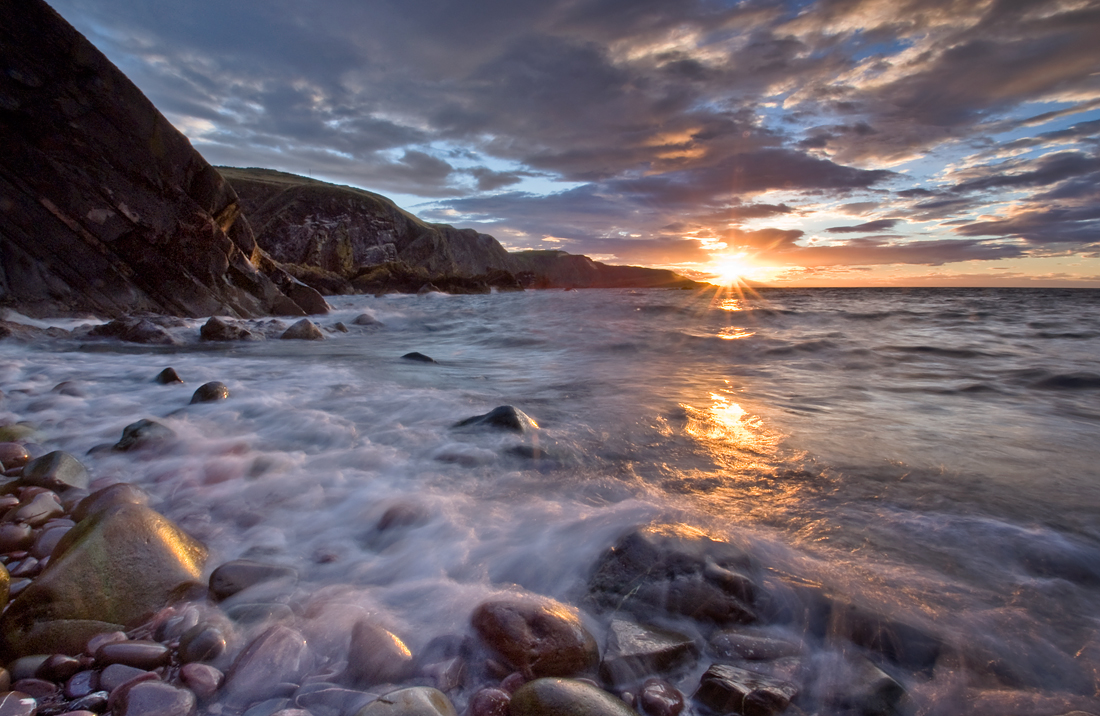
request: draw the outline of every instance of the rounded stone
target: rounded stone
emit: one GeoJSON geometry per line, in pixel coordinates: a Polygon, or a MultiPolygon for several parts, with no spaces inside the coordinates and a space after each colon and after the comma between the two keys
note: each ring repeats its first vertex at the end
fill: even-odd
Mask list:
{"type": "Polygon", "coordinates": [[[44,487],[51,490],[63,490],[73,487],[87,489],[89,482],[89,476],[84,466],[73,456],[63,451],[55,451],[30,461],[24,467],[21,480],[24,485],[44,487]]]}
{"type": "Polygon", "coordinates": [[[308,319],[303,318],[288,328],[280,337],[281,339],[314,340],[324,340],[325,336],[318,326],[308,319]]]}
{"type": "Polygon", "coordinates": [[[383,628],[366,620],[361,620],[354,625],[349,649],[345,679],[355,686],[366,687],[380,683],[398,683],[412,673],[414,662],[410,650],[400,638],[383,628]]]}
{"type": "Polygon", "coordinates": [[[97,634],[90,638],[87,642],[84,653],[88,656],[94,657],[102,646],[108,644],[128,641],[128,638],[124,632],[120,631],[112,631],[97,634]]]}
{"type": "Polygon", "coordinates": [[[228,562],[220,566],[212,572],[209,581],[210,590],[220,600],[227,598],[257,584],[278,580],[297,581],[297,571],[290,567],[241,559],[228,562]]]}
{"type": "Polygon", "coordinates": [[[35,539],[33,529],[28,524],[10,523],[0,524],[0,553],[7,553],[30,548],[35,539]]]}
{"type": "Polygon", "coordinates": [[[108,666],[100,673],[98,681],[98,687],[105,691],[112,692],[123,685],[150,672],[121,664],[113,664],[108,666]]]}
{"type": "Polygon", "coordinates": [[[40,531],[35,539],[30,551],[31,555],[38,559],[43,559],[50,556],[53,550],[63,537],[72,527],[68,525],[59,525],[54,527],[47,526],[40,531]]]}
{"type": "Polygon", "coordinates": [[[61,654],[55,654],[47,658],[37,670],[36,675],[40,678],[56,682],[65,682],[73,676],[83,668],[83,663],[75,657],[61,654]]]}
{"type": "Polygon", "coordinates": [[[36,677],[38,671],[45,662],[49,659],[51,655],[45,654],[37,654],[18,658],[9,664],[10,680],[15,681],[36,677]]]}
{"type": "Polygon", "coordinates": [[[133,685],[119,700],[118,707],[112,710],[116,716],[189,716],[194,712],[196,704],[195,696],[190,690],[177,688],[162,682],[148,681],[133,685]]]}
{"type": "Polygon", "coordinates": [[[592,685],[577,680],[554,678],[540,678],[521,687],[512,697],[510,708],[510,716],[636,716],[635,712],[617,697],[592,685]]]}
{"type": "Polygon", "coordinates": [[[184,633],[180,639],[179,650],[180,662],[187,663],[209,661],[215,659],[225,651],[226,641],[224,634],[218,628],[205,624],[199,624],[184,633]]]}
{"type": "Polygon", "coordinates": [[[135,640],[105,644],[98,649],[95,656],[97,663],[103,665],[120,664],[144,670],[154,669],[167,663],[171,654],[167,647],[157,642],[149,640],[135,640]]]}
{"type": "Polygon", "coordinates": [[[175,431],[160,423],[147,419],[142,419],[126,426],[119,441],[111,448],[116,451],[128,451],[165,442],[176,436],[175,431]]]}
{"type": "Polygon", "coordinates": [[[19,443],[11,442],[0,443],[0,461],[6,469],[24,467],[31,458],[25,447],[19,443]]]}
{"type": "Polygon", "coordinates": [[[87,517],[101,512],[112,506],[120,504],[129,504],[148,505],[150,497],[146,491],[135,485],[128,483],[117,483],[96,491],[84,498],[75,508],[72,516],[75,521],[79,522],[87,517]]]}
{"type": "Polygon", "coordinates": [[[207,664],[187,663],[180,670],[180,677],[184,684],[201,700],[205,700],[214,696],[224,679],[223,672],[207,664]]]}
{"type": "Polygon", "coordinates": [[[382,325],[381,322],[368,313],[362,313],[355,318],[352,322],[354,325],[361,326],[378,326],[382,325]]]}
{"type": "Polygon", "coordinates": [[[469,716],[509,716],[509,705],[511,697],[505,690],[494,688],[484,688],[475,693],[470,699],[468,708],[469,716]]]}
{"type": "Polygon", "coordinates": [[[183,381],[173,367],[165,367],[155,378],[156,383],[166,384],[183,383],[183,381]]]}
{"type": "Polygon", "coordinates": [[[454,706],[443,692],[430,687],[412,687],[389,693],[368,704],[358,711],[356,716],[457,716],[454,706]]]}
{"type": "Polygon", "coordinates": [[[582,625],[577,610],[550,598],[533,596],[521,599],[494,600],[478,605],[472,616],[472,624],[483,641],[528,678],[548,676],[573,676],[594,671],[599,662],[598,647],[593,637],[582,625]]]}
{"type": "Polygon", "coordinates": [[[56,695],[59,691],[59,687],[52,682],[39,678],[27,678],[14,682],[11,687],[13,691],[24,693],[29,695],[37,700],[39,700],[56,695]]]}
{"type": "Polygon", "coordinates": [[[657,678],[651,678],[644,683],[639,697],[639,701],[646,714],[653,716],[677,716],[683,711],[685,704],[684,696],[672,684],[665,680],[657,678]]]}
{"type": "Polygon", "coordinates": [[[0,716],[34,716],[37,710],[37,703],[35,699],[27,694],[16,691],[10,691],[0,695],[0,716]]]}
{"type": "Polygon", "coordinates": [[[190,402],[191,404],[211,402],[227,399],[230,394],[229,389],[223,383],[216,381],[211,381],[200,386],[194,393],[190,402]]]}
{"type": "Polygon", "coordinates": [[[64,687],[63,692],[67,699],[77,699],[82,698],[98,690],[99,688],[99,676],[98,672],[90,670],[84,670],[76,673],[69,678],[64,687]]]}

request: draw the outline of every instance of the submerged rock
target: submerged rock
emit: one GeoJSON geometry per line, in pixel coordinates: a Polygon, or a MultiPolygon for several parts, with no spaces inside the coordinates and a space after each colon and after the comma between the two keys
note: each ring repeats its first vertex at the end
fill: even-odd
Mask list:
{"type": "Polygon", "coordinates": [[[296,582],[298,575],[297,571],[291,567],[259,562],[240,558],[223,564],[213,571],[209,580],[210,590],[218,600],[223,600],[257,584],[279,580],[296,582]]]}
{"type": "Polygon", "coordinates": [[[324,340],[325,336],[318,326],[308,319],[302,319],[289,327],[280,337],[282,339],[295,340],[324,340]]]}
{"type": "Polygon", "coordinates": [[[84,466],[74,457],[68,453],[60,451],[54,451],[27,463],[24,467],[22,473],[22,482],[26,485],[44,487],[51,490],[63,490],[73,487],[83,489],[87,488],[89,483],[89,476],[84,466]]]}
{"type": "Polygon", "coordinates": [[[111,448],[116,451],[128,451],[158,443],[174,438],[176,434],[173,430],[162,424],[148,419],[142,419],[125,427],[121,439],[111,448]]]}
{"type": "Polygon", "coordinates": [[[361,620],[353,627],[348,657],[348,664],[344,677],[347,682],[358,687],[367,687],[381,683],[398,683],[411,675],[415,663],[411,652],[402,640],[391,632],[367,620],[361,620]]]}
{"type": "Polygon", "coordinates": [[[401,358],[403,359],[416,362],[431,363],[438,363],[432,358],[419,352],[412,352],[402,355],[401,358]]]}
{"type": "Polygon", "coordinates": [[[619,698],[588,683],[565,678],[539,678],[520,687],[510,699],[510,716],[636,716],[635,712],[619,698]]]}
{"type": "Polygon", "coordinates": [[[650,527],[630,533],[621,539],[598,560],[589,581],[589,595],[598,605],[643,614],[651,613],[655,608],[669,613],[722,624],[756,621],[757,586],[749,574],[752,570],[752,561],[743,551],[730,544],[713,540],[698,532],[684,527],[670,525],[650,527]]]}
{"type": "Polygon", "coordinates": [[[257,338],[252,332],[240,325],[223,320],[213,315],[200,329],[200,339],[206,341],[224,341],[253,340],[257,338]]]}
{"type": "Polygon", "coordinates": [[[521,672],[528,678],[547,676],[572,676],[594,672],[599,660],[598,648],[594,639],[581,623],[577,610],[550,598],[532,596],[527,598],[496,600],[483,603],[473,611],[472,624],[483,641],[506,660],[511,667],[521,672]]]}
{"type": "Polygon", "coordinates": [[[413,687],[392,692],[383,696],[368,704],[358,711],[355,716],[457,716],[456,710],[446,695],[436,689],[428,687],[413,687]]]}
{"type": "Polygon", "coordinates": [[[169,684],[157,681],[148,681],[137,684],[125,691],[111,712],[118,716],[191,716],[195,710],[196,701],[195,696],[191,691],[174,687],[169,684]]]}
{"type": "Polygon", "coordinates": [[[362,313],[355,318],[352,322],[354,325],[361,326],[369,326],[378,327],[384,325],[373,316],[367,313],[362,313]]]}
{"type": "Polygon", "coordinates": [[[155,382],[163,384],[185,383],[173,367],[165,367],[155,378],[155,382]]]}
{"type": "Polygon", "coordinates": [[[694,698],[718,714],[739,714],[743,716],[769,716],[783,712],[799,691],[795,684],[725,664],[713,664],[703,675],[694,698]]]}
{"type": "Polygon", "coordinates": [[[147,319],[127,318],[120,318],[92,329],[89,335],[100,337],[113,337],[126,342],[160,345],[178,345],[182,343],[164,328],[147,319]]]}
{"type": "Polygon", "coordinates": [[[750,660],[771,660],[801,655],[803,647],[800,641],[763,633],[732,630],[716,632],[709,640],[710,645],[720,657],[750,660]]]}
{"type": "Polygon", "coordinates": [[[237,658],[226,677],[223,692],[228,703],[235,706],[245,705],[277,695],[282,684],[296,684],[312,665],[312,657],[305,639],[301,633],[287,626],[277,625],[257,637],[237,658]]]}
{"type": "Polygon", "coordinates": [[[0,628],[11,656],[34,653],[78,653],[92,634],[116,630],[161,608],[178,589],[200,577],[207,550],[166,518],[144,506],[124,503],[90,516],[67,533],[55,549],[49,567],[12,602],[0,620],[0,628]]]}
{"type": "Polygon", "coordinates": [[[653,626],[643,626],[616,618],[611,623],[608,631],[607,644],[600,670],[601,677],[607,682],[614,685],[623,685],[638,681],[656,673],[666,673],[681,666],[692,663],[699,653],[693,639],[682,634],[653,626]]]}
{"type": "Polygon", "coordinates": [[[229,389],[222,383],[217,381],[213,381],[204,384],[195,391],[190,402],[192,404],[210,402],[214,402],[228,398],[230,394],[229,389]]]}
{"type": "Polygon", "coordinates": [[[520,433],[538,428],[537,423],[524,413],[513,406],[506,405],[497,407],[488,413],[467,418],[455,423],[453,427],[481,427],[506,430],[520,433]]]}

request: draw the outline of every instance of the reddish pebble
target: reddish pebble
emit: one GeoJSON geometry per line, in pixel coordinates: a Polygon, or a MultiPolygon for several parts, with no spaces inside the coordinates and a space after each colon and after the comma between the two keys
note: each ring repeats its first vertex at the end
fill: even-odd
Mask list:
{"type": "Polygon", "coordinates": [[[21,468],[29,461],[30,456],[24,446],[18,443],[10,442],[4,442],[0,444],[0,462],[7,468],[21,468]]]}
{"type": "Polygon", "coordinates": [[[60,499],[55,493],[47,491],[34,495],[29,501],[26,497],[22,498],[21,505],[11,510],[3,519],[13,522],[21,522],[34,527],[39,526],[51,519],[64,514],[64,510],[60,503],[60,499]]]}
{"type": "Polygon", "coordinates": [[[9,573],[12,578],[19,578],[30,577],[36,574],[39,570],[39,560],[29,556],[15,564],[9,564],[9,573]]]}
{"type": "Polygon", "coordinates": [[[11,691],[6,693],[0,694],[0,713],[3,716],[34,716],[37,710],[37,703],[34,698],[24,693],[16,691],[11,691]]]}
{"type": "Polygon", "coordinates": [[[140,669],[149,670],[162,666],[168,662],[170,654],[167,647],[155,641],[147,640],[136,640],[104,644],[98,649],[95,656],[97,663],[101,665],[121,664],[140,669]]]}
{"type": "Polygon", "coordinates": [[[0,495],[0,511],[8,509],[19,504],[19,498],[14,495],[8,494],[6,495],[0,495]]]}
{"type": "Polygon", "coordinates": [[[45,660],[36,672],[36,677],[56,682],[64,682],[81,670],[83,665],[79,659],[62,654],[54,654],[45,660]]]}
{"type": "Polygon", "coordinates": [[[22,679],[12,684],[12,690],[18,692],[24,693],[36,699],[41,699],[56,694],[59,690],[56,684],[46,680],[37,678],[29,678],[27,679],[22,679]]]}
{"type": "Polygon", "coordinates": [[[23,524],[8,523],[0,524],[0,552],[5,553],[9,553],[28,548],[33,544],[34,538],[34,534],[32,529],[29,525],[23,524]]]}
{"type": "Polygon", "coordinates": [[[662,679],[650,678],[644,683],[640,696],[641,705],[645,712],[653,716],[676,716],[684,710],[684,696],[670,683],[662,679]]]}
{"type": "Polygon", "coordinates": [[[118,686],[110,692],[107,706],[111,712],[117,716],[120,710],[120,705],[123,701],[131,689],[144,683],[153,681],[160,682],[159,676],[153,672],[143,672],[142,675],[133,678],[118,686]]]}
{"type": "Polygon", "coordinates": [[[469,702],[469,716],[508,716],[511,696],[502,689],[494,688],[484,688],[475,693],[469,702]]]}
{"type": "Polygon", "coordinates": [[[106,644],[128,641],[126,634],[120,631],[114,632],[107,632],[95,635],[89,639],[85,648],[85,654],[94,657],[98,651],[100,647],[106,644]]]}
{"type": "Polygon", "coordinates": [[[194,692],[198,698],[204,700],[213,697],[225,677],[221,671],[209,665],[196,663],[190,663],[183,666],[180,671],[180,676],[184,684],[194,692]]]}
{"type": "Polygon", "coordinates": [[[100,673],[98,686],[101,690],[112,692],[121,686],[135,679],[153,673],[120,664],[110,665],[100,673]]]}
{"type": "Polygon", "coordinates": [[[89,670],[76,672],[66,683],[63,692],[67,699],[77,699],[82,698],[90,694],[99,689],[99,676],[97,672],[89,670]]]}
{"type": "Polygon", "coordinates": [[[527,680],[521,672],[514,672],[501,681],[500,688],[501,689],[509,694],[514,694],[516,690],[526,683],[527,680]]]}

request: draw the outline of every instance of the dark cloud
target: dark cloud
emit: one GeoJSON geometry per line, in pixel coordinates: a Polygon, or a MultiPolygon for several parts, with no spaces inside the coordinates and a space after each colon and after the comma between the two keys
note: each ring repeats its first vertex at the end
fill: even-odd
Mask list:
{"type": "Polygon", "coordinates": [[[992,236],[1021,238],[1038,245],[1065,243],[1074,244],[1100,244],[1100,206],[1092,205],[1082,208],[1059,208],[1030,210],[1004,220],[981,221],[966,224],[955,229],[956,233],[965,236],[992,236]]]}
{"type": "Polygon", "coordinates": [[[961,182],[952,188],[957,192],[977,191],[989,189],[1046,186],[1068,179],[1100,171],[1100,157],[1092,156],[1079,152],[1061,152],[1053,154],[1049,154],[1035,160],[1020,162],[1007,162],[991,167],[984,167],[980,170],[987,175],[961,182]]]}
{"type": "Polygon", "coordinates": [[[899,219],[881,219],[857,225],[849,226],[832,227],[825,230],[830,233],[870,233],[879,232],[893,228],[898,223],[899,219]]]}

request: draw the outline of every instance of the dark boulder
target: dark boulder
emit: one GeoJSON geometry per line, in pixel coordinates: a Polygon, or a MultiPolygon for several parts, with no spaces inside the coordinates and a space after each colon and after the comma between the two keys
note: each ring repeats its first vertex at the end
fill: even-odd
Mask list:
{"type": "Polygon", "coordinates": [[[307,318],[303,318],[289,327],[280,337],[281,339],[294,340],[325,340],[324,334],[319,327],[307,318]]]}
{"type": "Polygon", "coordinates": [[[194,393],[190,402],[191,404],[211,402],[227,399],[230,394],[228,388],[223,383],[216,381],[211,381],[200,386],[194,393]]]}
{"type": "Polygon", "coordinates": [[[401,356],[402,359],[416,362],[431,363],[438,363],[432,358],[419,352],[411,352],[401,356]]]}
{"type": "Polygon", "coordinates": [[[644,626],[623,620],[613,619],[609,627],[606,647],[599,672],[604,681],[617,686],[631,684],[658,673],[667,673],[680,667],[692,664],[699,653],[693,639],[685,635],[655,626],[644,626]]]}
{"type": "Polygon", "coordinates": [[[147,319],[126,317],[113,320],[92,329],[88,335],[99,337],[112,337],[127,342],[158,345],[178,345],[182,343],[164,328],[147,319]]]}
{"type": "Polygon", "coordinates": [[[247,329],[235,323],[229,322],[212,315],[200,330],[200,339],[206,341],[223,341],[256,340],[256,336],[247,329]]]}
{"type": "Polygon", "coordinates": [[[538,424],[527,415],[513,406],[506,405],[497,407],[488,413],[467,418],[455,423],[453,427],[482,428],[501,429],[519,433],[538,428],[538,424]]]}
{"type": "Polygon", "coordinates": [[[185,383],[173,367],[166,367],[154,379],[157,383],[167,385],[177,383],[185,383]]]}
{"type": "Polygon", "coordinates": [[[62,451],[54,451],[27,463],[23,468],[21,481],[24,485],[43,487],[51,490],[60,491],[72,488],[87,488],[89,481],[88,473],[82,464],[70,454],[62,451]]]}
{"type": "Polygon", "coordinates": [[[589,597],[599,606],[649,615],[655,609],[719,624],[754,622],[757,618],[756,606],[758,589],[751,575],[754,571],[752,560],[743,551],[728,543],[715,541],[696,531],[677,526],[668,525],[650,527],[630,533],[621,539],[599,559],[589,580],[589,597]]]}
{"type": "Polygon", "coordinates": [[[175,437],[175,432],[163,424],[147,419],[142,419],[125,427],[121,438],[112,448],[116,451],[128,451],[162,443],[175,437]]]}
{"type": "Polygon", "coordinates": [[[87,311],[114,316],[136,311],[197,317],[218,314],[245,316],[270,313],[279,299],[289,301],[253,263],[258,249],[234,191],[122,73],[42,0],[0,0],[0,52],[7,71],[0,75],[0,147],[0,194],[6,198],[0,217],[0,303],[33,315],[51,315],[87,311]]]}
{"type": "Polygon", "coordinates": [[[769,716],[783,712],[798,693],[798,688],[796,684],[725,664],[713,664],[703,675],[694,698],[718,714],[737,714],[743,716],[769,716]]]}

